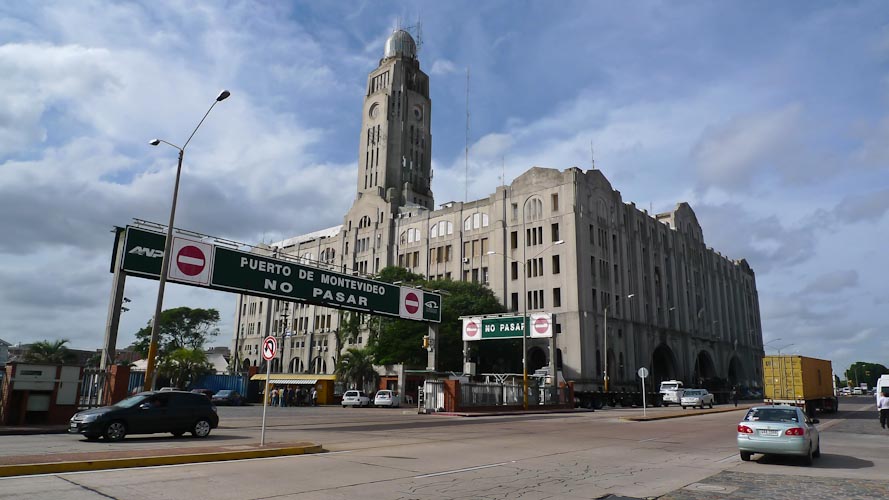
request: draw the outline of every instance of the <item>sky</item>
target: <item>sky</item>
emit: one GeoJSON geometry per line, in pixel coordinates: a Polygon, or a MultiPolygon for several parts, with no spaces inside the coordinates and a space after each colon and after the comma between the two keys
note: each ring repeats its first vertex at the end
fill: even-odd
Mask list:
{"type": "MultiPolygon", "coordinates": [[[[889,364],[889,264],[889,11],[883,1],[608,2],[604,1],[520,2],[507,0],[438,2],[192,1],[110,2],[82,0],[0,3],[0,315],[0,338],[14,344],[66,338],[74,348],[95,349],[102,346],[111,288],[112,229],[138,219],[167,222],[178,153],[170,146],[150,147],[153,137],[182,145],[223,88],[232,96],[216,105],[186,149],[175,226],[248,243],[271,242],[340,224],[354,197],[362,103],[368,74],[382,58],[384,42],[395,26],[422,26],[419,62],[430,78],[435,202],[463,201],[467,179],[470,200],[481,198],[533,166],[600,168],[626,201],[661,213],[689,201],[701,222],[706,243],[731,259],[747,259],[756,273],[766,350],[831,359],[838,373],[857,360],[889,364]],[[465,177],[467,70],[469,74],[469,179],[465,177]]],[[[213,307],[221,311],[220,335],[212,345],[230,345],[237,296],[170,283],[163,306],[213,307]]],[[[155,280],[127,279],[128,311],[122,316],[118,347],[128,345],[153,313],[157,291],[155,280]]]]}

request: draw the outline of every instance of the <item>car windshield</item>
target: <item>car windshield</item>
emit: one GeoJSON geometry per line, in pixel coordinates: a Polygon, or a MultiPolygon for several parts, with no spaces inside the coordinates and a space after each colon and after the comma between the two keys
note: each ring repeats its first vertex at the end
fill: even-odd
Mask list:
{"type": "Polygon", "coordinates": [[[688,390],[684,391],[684,393],[685,396],[699,396],[703,393],[701,391],[695,390],[688,390]]]}
{"type": "Polygon", "coordinates": [[[753,408],[746,414],[745,421],[783,422],[799,422],[797,412],[793,409],[762,408],[753,408]]]}
{"type": "Polygon", "coordinates": [[[388,397],[390,396],[390,392],[388,391],[379,391],[377,394],[377,396],[388,397]]]}
{"type": "Polygon", "coordinates": [[[226,397],[230,395],[232,391],[228,390],[221,390],[216,393],[216,396],[222,397],[226,397]]]}
{"type": "Polygon", "coordinates": [[[143,395],[135,395],[120,401],[113,405],[113,406],[125,408],[130,408],[136,406],[145,401],[148,397],[147,395],[143,395]]]}
{"type": "Polygon", "coordinates": [[[674,390],[678,388],[678,384],[666,384],[666,383],[661,385],[661,390],[674,390]]]}

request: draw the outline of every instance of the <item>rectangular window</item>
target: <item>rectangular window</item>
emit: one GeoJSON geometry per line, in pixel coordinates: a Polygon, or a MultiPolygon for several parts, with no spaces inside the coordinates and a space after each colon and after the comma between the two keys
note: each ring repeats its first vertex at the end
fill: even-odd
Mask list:
{"type": "Polygon", "coordinates": [[[518,244],[517,243],[517,231],[512,231],[510,234],[510,248],[512,249],[516,249],[518,244]]]}
{"type": "Polygon", "coordinates": [[[514,311],[518,311],[519,308],[518,301],[519,296],[518,293],[512,293],[511,296],[511,310],[514,311]]]}
{"type": "Polygon", "coordinates": [[[561,307],[561,293],[560,288],[554,288],[553,291],[553,307],[561,307]]]}
{"type": "Polygon", "coordinates": [[[467,258],[471,255],[470,253],[471,243],[470,241],[466,241],[464,242],[463,243],[463,254],[465,258],[467,258]]]}
{"type": "Polygon", "coordinates": [[[594,312],[598,312],[598,308],[597,291],[594,287],[594,289],[592,289],[592,308],[594,312]]]}
{"type": "Polygon", "coordinates": [[[448,244],[445,248],[445,262],[450,262],[451,260],[451,254],[452,246],[448,244]]]}
{"type": "Polygon", "coordinates": [[[553,255],[552,258],[552,273],[555,274],[559,274],[560,272],[560,256],[558,255],[553,255]]]}
{"type": "Polygon", "coordinates": [[[518,267],[519,263],[515,261],[514,261],[512,262],[511,263],[511,279],[515,281],[518,277],[518,267]]]}
{"type": "Polygon", "coordinates": [[[559,198],[558,193],[554,193],[551,195],[552,205],[552,211],[555,211],[554,212],[559,210],[559,198]]]}
{"type": "Polygon", "coordinates": [[[512,220],[514,221],[518,219],[518,204],[516,203],[512,203],[511,206],[511,212],[512,220]]]}
{"type": "Polygon", "coordinates": [[[488,284],[489,282],[489,274],[488,267],[482,267],[481,270],[481,278],[483,283],[488,284]]]}
{"type": "Polygon", "coordinates": [[[559,240],[560,240],[560,236],[559,225],[558,223],[555,223],[551,225],[551,241],[555,242],[559,240]]]}
{"type": "Polygon", "coordinates": [[[486,255],[488,250],[488,238],[482,238],[481,241],[481,255],[486,255]]]}
{"type": "Polygon", "coordinates": [[[414,267],[418,267],[420,265],[419,256],[419,251],[415,251],[414,253],[413,251],[413,261],[414,267]]]}

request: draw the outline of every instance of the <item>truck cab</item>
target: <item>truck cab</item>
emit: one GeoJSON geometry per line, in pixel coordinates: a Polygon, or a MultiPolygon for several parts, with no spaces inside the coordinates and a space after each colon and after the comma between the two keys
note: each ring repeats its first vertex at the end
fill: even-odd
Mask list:
{"type": "Polygon", "coordinates": [[[661,382],[659,391],[662,397],[662,404],[665,406],[669,406],[669,404],[681,404],[681,400],[684,390],[683,382],[676,380],[669,380],[661,382]]]}

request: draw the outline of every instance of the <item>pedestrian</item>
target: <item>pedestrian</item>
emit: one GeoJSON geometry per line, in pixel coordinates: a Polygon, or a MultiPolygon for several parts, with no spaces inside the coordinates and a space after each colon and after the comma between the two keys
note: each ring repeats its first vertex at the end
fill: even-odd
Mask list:
{"type": "Polygon", "coordinates": [[[317,392],[315,388],[313,386],[311,393],[311,402],[312,406],[317,406],[317,392]]]}
{"type": "Polygon", "coordinates": [[[881,396],[877,399],[877,407],[880,415],[880,419],[881,427],[885,429],[889,428],[889,389],[884,389],[881,396]]]}
{"type": "Polygon", "coordinates": [[[272,406],[277,406],[278,398],[278,394],[279,392],[277,388],[273,389],[272,389],[271,393],[270,404],[272,406]]]}
{"type": "Polygon", "coordinates": [[[279,399],[279,406],[281,407],[285,407],[287,399],[288,389],[289,388],[286,387],[282,388],[281,393],[279,399]]]}
{"type": "Polygon", "coordinates": [[[735,407],[739,406],[738,405],[738,399],[739,395],[738,394],[738,390],[737,386],[734,386],[731,391],[730,396],[731,399],[735,407]]]}

